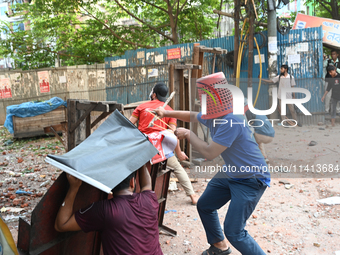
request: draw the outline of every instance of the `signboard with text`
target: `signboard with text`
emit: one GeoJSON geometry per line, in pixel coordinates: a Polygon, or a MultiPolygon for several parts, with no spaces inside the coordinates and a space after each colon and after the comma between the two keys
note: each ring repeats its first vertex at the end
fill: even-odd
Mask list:
{"type": "Polygon", "coordinates": [[[10,98],[12,97],[11,86],[10,79],[8,78],[4,78],[0,80],[0,98],[10,98]]]}
{"type": "Polygon", "coordinates": [[[46,93],[50,92],[49,75],[48,71],[40,71],[42,72],[38,72],[38,77],[39,81],[40,91],[42,93],[46,93]]]}
{"type": "Polygon", "coordinates": [[[181,58],[181,49],[179,48],[175,48],[171,49],[168,49],[167,52],[167,59],[169,60],[173,59],[177,59],[181,58]]]}
{"type": "Polygon", "coordinates": [[[295,20],[293,27],[293,29],[301,29],[314,27],[318,27],[322,26],[323,34],[323,43],[337,48],[340,48],[340,21],[326,18],[323,18],[306,15],[299,13],[298,13],[295,20]]]}

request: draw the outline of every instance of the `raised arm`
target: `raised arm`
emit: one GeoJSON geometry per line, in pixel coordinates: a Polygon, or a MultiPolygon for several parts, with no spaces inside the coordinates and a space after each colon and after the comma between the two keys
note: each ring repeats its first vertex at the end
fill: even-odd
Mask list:
{"type": "Polygon", "coordinates": [[[146,190],[152,190],[152,185],[151,178],[146,166],[144,165],[139,171],[139,176],[140,192],[142,192],[146,190]]]}
{"type": "Polygon", "coordinates": [[[170,111],[166,110],[162,107],[158,107],[158,108],[154,110],[159,117],[160,118],[166,117],[175,118],[182,121],[187,122],[198,122],[197,117],[198,112],[186,111],[170,111]]]}
{"type": "Polygon", "coordinates": [[[269,84],[273,84],[275,83],[271,80],[265,79],[261,79],[261,81],[262,81],[269,84]]]}
{"type": "Polygon", "coordinates": [[[76,231],[81,230],[80,226],[78,224],[75,219],[75,214],[74,216],[73,209],[74,201],[80,186],[81,186],[82,182],[82,181],[76,178],[69,174],[67,174],[67,178],[69,182],[70,186],[64,201],[59,210],[55,223],[55,229],[60,232],[72,231],[76,231]]]}

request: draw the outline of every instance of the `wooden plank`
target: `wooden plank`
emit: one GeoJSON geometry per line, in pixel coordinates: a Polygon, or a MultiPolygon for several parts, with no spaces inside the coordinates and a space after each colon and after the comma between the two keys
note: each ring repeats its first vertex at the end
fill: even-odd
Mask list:
{"type": "Polygon", "coordinates": [[[203,68],[199,65],[191,64],[186,64],[184,65],[180,64],[176,64],[175,67],[175,69],[178,69],[176,70],[181,69],[201,69],[203,68]]]}
{"type": "MultiPolygon", "coordinates": [[[[174,64],[170,64],[169,71],[169,91],[170,89],[169,93],[171,96],[171,94],[174,90],[174,74],[175,68],[174,64]]],[[[173,109],[174,109],[175,101],[174,97],[173,100],[172,99],[169,103],[169,106],[173,109]]]]}
{"type": "Polygon", "coordinates": [[[76,145],[75,138],[75,132],[73,131],[71,132],[70,130],[71,126],[75,124],[76,122],[76,101],[74,100],[68,99],[67,102],[68,112],[68,116],[67,120],[68,126],[67,139],[68,137],[67,146],[67,151],[69,151],[73,149],[76,145]]]}
{"type": "Polygon", "coordinates": [[[89,115],[86,117],[86,132],[85,130],[86,134],[86,137],[89,137],[91,134],[91,114],[87,114],[89,115]]]}
{"type": "Polygon", "coordinates": [[[99,123],[100,121],[112,113],[108,112],[103,112],[95,121],[91,123],[91,129],[99,123]]]}
{"type": "Polygon", "coordinates": [[[42,114],[35,116],[22,118],[13,116],[13,126],[14,132],[13,137],[18,138],[28,137],[32,137],[45,134],[44,127],[59,124],[67,119],[66,118],[64,108],[63,106],[47,113],[42,114]]]}
{"type": "MultiPolygon", "coordinates": [[[[114,102],[105,102],[107,103],[99,102],[92,102],[91,104],[94,105],[95,105],[95,107],[92,111],[108,112],[112,112],[117,109],[117,110],[122,111],[124,110],[124,108],[123,104],[117,104],[117,103],[113,101],[114,102]]],[[[87,103],[78,103],[77,106],[77,110],[85,110],[85,112],[88,108],[89,107],[90,103],[86,102],[87,103]]]]}
{"type": "MultiPolygon", "coordinates": [[[[199,44],[197,43],[194,44],[193,57],[192,64],[197,65],[199,65],[199,44]]],[[[196,79],[197,77],[198,70],[197,69],[193,69],[191,72],[191,74],[192,78],[196,79]]],[[[186,110],[188,110],[187,108],[186,110]]]]}
{"type": "Polygon", "coordinates": [[[216,54],[214,54],[213,57],[212,70],[212,74],[216,73],[215,72],[215,66],[216,58],[216,54]]]}
{"type": "Polygon", "coordinates": [[[52,129],[52,127],[54,131],[58,132],[62,131],[66,131],[66,129],[65,124],[56,124],[58,125],[48,126],[44,128],[44,132],[47,133],[53,132],[52,129]]]}
{"type": "MultiPolygon", "coordinates": [[[[85,111],[80,117],[81,118],[77,119],[76,123],[71,126],[69,130],[71,131],[69,132],[73,132],[88,115],[90,115],[91,111],[96,107],[96,104],[92,103],[94,104],[88,105],[87,104],[87,109],[85,111]]],[[[78,101],[77,106],[79,103],[78,101]]],[[[77,108],[78,110],[78,107],[77,108]]]]}
{"type": "Polygon", "coordinates": [[[224,54],[226,50],[219,48],[208,48],[204,46],[200,46],[199,48],[199,52],[202,53],[207,53],[220,54],[224,54]]]}
{"type": "MultiPolygon", "coordinates": [[[[205,53],[200,51],[199,54],[199,60],[198,64],[201,66],[203,66],[204,54],[205,53]]],[[[203,70],[201,69],[197,71],[197,79],[202,77],[202,72],[203,70]]],[[[196,97],[195,93],[194,95],[193,93],[194,97],[195,99],[196,97]]]]}

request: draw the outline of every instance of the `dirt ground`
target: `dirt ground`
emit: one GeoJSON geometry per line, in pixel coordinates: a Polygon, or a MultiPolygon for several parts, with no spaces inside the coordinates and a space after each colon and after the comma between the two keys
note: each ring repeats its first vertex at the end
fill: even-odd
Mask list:
{"type": "MultiPolygon", "coordinates": [[[[253,214],[248,221],[246,228],[267,254],[296,254],[305,255],[324,254],[330,255],[340,251],[340,205],[329,205],[321,204],[317,200],[334,196],[340,196],[340,183],[339,174],[336,169],[340,169],[339,157],[340,147],[340,124],[333,128],[323,125],[291,128],[275,127],[276,135],[273,142],[265,146],[270,160],[269,165],[278,169],[278,173],[273,174],[271,185],[265,192],[253,214]],[[307,146],[312,141],[316,142],[316,146],[307,146]],[[287,172],[285,166],[290,168],[291,172],[287,172]],[[291,183],[286,186],[280,182],[291,183]]],[[[16,242],[17,236],[18,216],[24,217],[30,223],[30,213],[46,191],[60,174],[60,170],[45,163],[44,159],[47,154],[61,154],[65,152],[59,141],[53,137],[15,140],[13,144],[4,145],[11,137],[5,129],[0,125],[0,206],[1,214],[11,231],[16,242]],[[33,193],[26,195],[19,195],[14,193],[19,189],[33,193]]],[[[164,221],[164,225],[177,231],[177,237],[172,237],[164,233],[160,233],[160,241],[164,254],[199,254],[208,247],[204,230],[195,206],[192,205],[178,183],[178,191],[169,191],[164,221]]],[[[194,189],[198,194],[202,194],[210,178],[199,178],[197,182],[193,183],[194,189]]],[[[222,226],[228,208],[228,203],[218,211],[222,226]]],[[[233,254],[240,254],[237,250],[233,249],[233,254]]]]}

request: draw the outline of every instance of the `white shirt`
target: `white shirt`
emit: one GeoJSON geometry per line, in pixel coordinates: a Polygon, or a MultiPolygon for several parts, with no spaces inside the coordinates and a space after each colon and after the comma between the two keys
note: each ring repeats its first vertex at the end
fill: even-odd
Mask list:
{"type": "MultiPolygon", "coordinates": [[[[290,88],[296,86],[295,80],[293,75],[291,79],[289,74],[288,73],[286,77],[282,75],[280,79],[279,77],[281,76],[279,75],[271,79],[274,83],[276,83],[280,81],[279,85],[278,94],[278,99],[281,99],[281,89],[284,88],[290,88]]],[[[288,99],[292,99],[292,94],[291,92],[287,92],[286,94],[286,98],[288,99]]]]}

